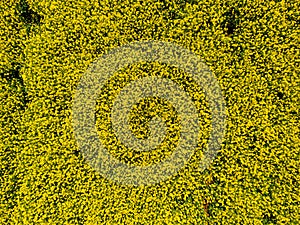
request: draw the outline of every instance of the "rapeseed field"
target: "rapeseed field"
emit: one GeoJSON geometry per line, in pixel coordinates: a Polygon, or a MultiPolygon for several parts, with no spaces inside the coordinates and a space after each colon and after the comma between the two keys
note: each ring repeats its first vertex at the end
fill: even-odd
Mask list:
{"type": "Polygon", "coordinates": [[[149,0],[145,1],[123,0],[1,0],[0,5],[0,102],[0,224],[197,224],[300,224],[300,181],[300,136],[299,125],[300,121],[299,18],[300,2],[295,0],[255,0],[251,1],[239,0],[149,0]],[[158,163],[170,157],[181,139],[180,122],[182,118],[170,101],[154,96],[147,97],[135,104],[128,115],[130,131],[141,141],[151,136],[151,119],[158,116],[165,122],[166,136],[161,145],[151,151],[141,151],[126,147],[114,132],[110,115],[114,102],[122,89],[131,82],[148,77],[167,78],[177,84],[191,97],[199,117],[199,132],[196,149],[186,164],[172,176],[151,185],[129,185],[108,179],[87,162],[75,136],[72,111],[77,88],[80,80],[97,59],[117,48],[138,41],[158,41],[174,44],[190,51],[203,60],[218,82],[226,107],[226,127],[218,153],[203,171],[198,167],[207,147],[212,127],[212,116],[206,94],[188,73],[174,66],[156,62],[138,62],[118,70],[113,74],[100,91],[95,104],[95,125],[99,138],[109,154],[124,164],[141,167],[158,163]]]}

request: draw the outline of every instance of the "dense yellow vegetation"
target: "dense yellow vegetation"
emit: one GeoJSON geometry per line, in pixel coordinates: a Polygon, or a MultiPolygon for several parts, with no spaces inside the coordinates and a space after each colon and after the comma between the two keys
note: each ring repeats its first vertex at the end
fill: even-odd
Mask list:
{"type": "Polygon", "coordinates": [[[300,219],[299,204],[300,147],[299,116],[300,103],[299,48],[299,2],[282,0],[269,1],[199,0],[123,1],[81,0],[3,0],[0,4],[0,85],[0,224],[299,224],[300,219]],[[145,120],[151,114],[161,114],[173,130],[165,143],[165,147],[150,153],[137,154],[124,148],[117,143],[104,115],[110,107],[112,96],[132,78],[140,75],[161,74],[175,80],[194,96],[194,100],[202,120],[199,147],[189,164],[172,177],[156,185],[135,187],[113,183],[93,170],[84,160],[77,146],[73,133],[71,113],[72,100],[80,78],[93,61],[115,47],[140,40],[158,40],[175,43],[192,51],[205,61],[218,80],[226,102],[227,122],[226,134],[217,157],[206,171],[199,171],[197,167],[209,133],[209,113],[204,94],[194,83],[188,81],[188,75],[170,66],[153,63],[139,63],[118,71],[103,90],[97,102],[97,127],[104,135],[109,152],[122,161],[138,165],[153,163],[169,155],[179,136],[178,120],[176,112],[169,103],[155,98],[146,99],[131,111],[132,130],[139,137],[146,137],[148,130],[145,120]],[[149,104],[153,105],[152,111],[147,111],[149,104]]]}

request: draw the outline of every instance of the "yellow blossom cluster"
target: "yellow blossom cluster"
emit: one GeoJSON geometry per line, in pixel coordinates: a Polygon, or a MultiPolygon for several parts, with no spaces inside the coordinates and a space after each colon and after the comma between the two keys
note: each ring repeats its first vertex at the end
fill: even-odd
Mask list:
{"type": "Polygon", "coordinates": [[[299,224],[300,219],[299,202],[300,149],[299,112],[300,107],[299,44],[299,16],[300,2],[295,0],[255,0],[251,1],[217,0],[149,0],[145,1],[123,0],[1,0],[0,5],[0,219],[0,224],[213,224],[299,224]],[[219,83],[226,103],[226,132],[220,151],[208,169],[200,172],[198,165],[208,141],[211,126],[209,106],[204,93],[186,73],[175,67],[158,63],[137,63],[117,71],[100,92],[95,109],[96,125],[99,137],[112,156],[130,165],[143,166],[156,163],[170,156],[180,139],[180,117],[170,102],[154,97],[147,98],[135,105],[129,114],[130,128],[136,137],[144,139],[149,136],[149,120],[158,114],[165,122],[168,132],[163,144],[153,151],[141,152],[126,148],[115,136],[109,117],[113,101],[123,87],[133,80],[149,76],[167,77],[177,83],[192,97],[200,117],[200,131],[197,149],[186,166],[173,176],[155,185],[131,186],[115,183],[102,176],[87,163],[77,145],[72,124],[72,106],[75,92],[81,77],[94,61],[116,47],[142,40],[156,40],[174,43],[195,53],[207,64],[219,83]]]}

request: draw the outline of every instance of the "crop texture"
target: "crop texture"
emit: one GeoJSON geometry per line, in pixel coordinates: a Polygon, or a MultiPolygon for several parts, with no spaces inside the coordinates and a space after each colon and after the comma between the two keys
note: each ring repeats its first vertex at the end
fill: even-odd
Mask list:
{"type": "Polygon", "coordinates": [[[300,170],[300,147],[299,114],[300,104],[299,35],[299,1],[277,0],[273,1],[253,0],[249,1],[219,0],[149,0],[145,1],[123,0],[1,0],[0,5],[0,209],[0,224],[300,224],[300,170]],[[165,121],[168,131],[166,139],[160,147],[150,152],[140,152],[125,148],[117,139],[111,128],[109,115],[114,98],[123,87],[131,81],[145,76],[157,76],[166,77],[176,82],[190,94],[198,111],[200,120],[200,131],[197,150],[187,165],[169,179],[155,185],[135,187],[117,184],[103,177],[85,162],[74,138],[72,123],[72,99],[81,76],[96,59],[115,47],[141,40],[157,40],[175,43],[195,53],[204,60],[219,82],[226,102],[227,129],[222,147],[213,163],[204,171],[198,171],[198,165],[210,131],[210,112],[203,92],[187,74],[172,66],[156,63],[138,63],[118,71],[102,90],[95,109],[96,125],[99,136],[110,153],[121,161],[133,165],[146,165],[157,162],[169,156],[176,145],[180,136],[179,115],[169,102],[154,96],[137,103],[129,114],[131,131],[141,139],[149,136],[149,119],[158,115],[165,121]]]}

